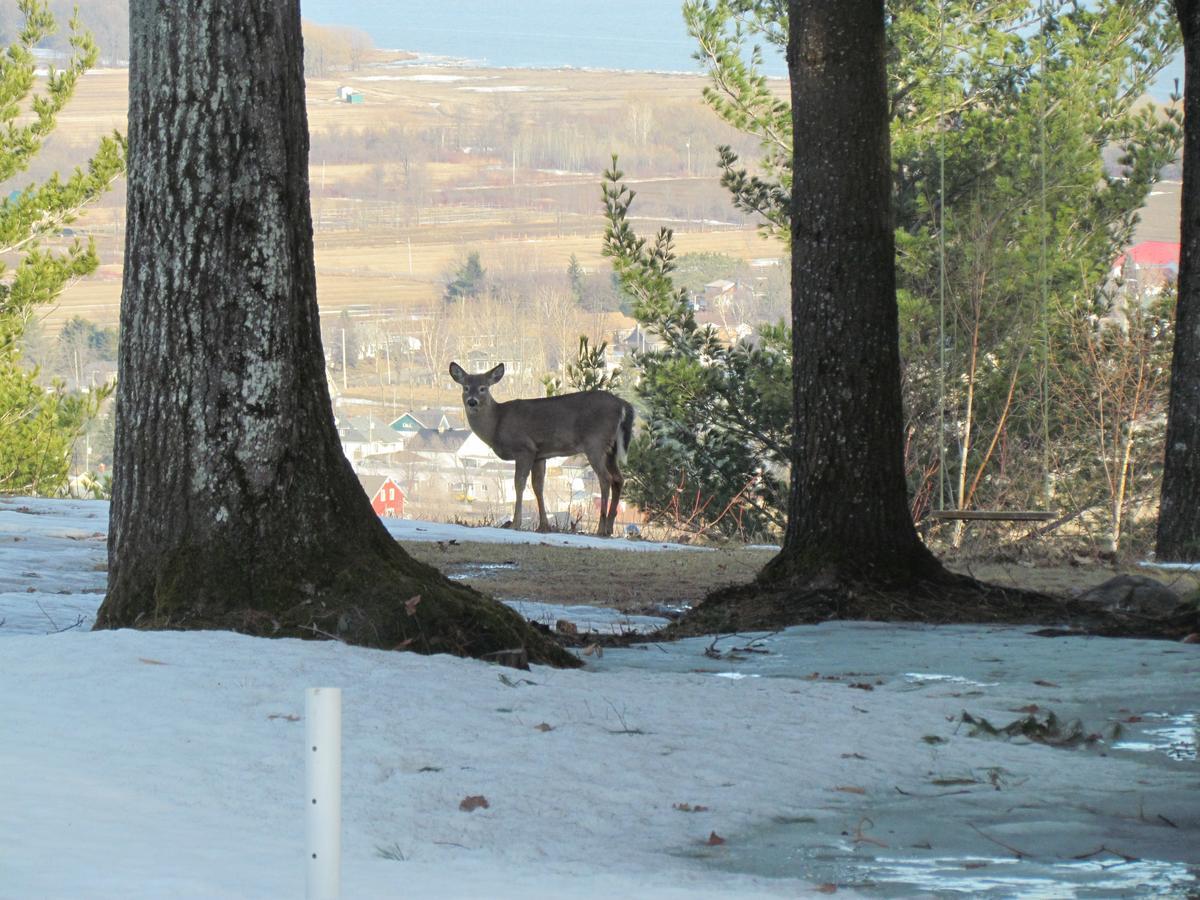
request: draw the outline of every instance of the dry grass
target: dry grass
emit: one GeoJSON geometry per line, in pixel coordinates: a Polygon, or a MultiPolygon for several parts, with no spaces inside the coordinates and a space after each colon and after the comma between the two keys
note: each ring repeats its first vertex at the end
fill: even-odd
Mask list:
{"type": "MultiPolygon", "coordinates": [[[[695,604],[713,590],[750,582],[775,551],[731,545],[708,550],[684,549],[642,553],[619,550],[556,547],[542,544],[453,543],[405,542],[404,547],[411,555],[497,598],[612,607],[629,613],[652,612],[661,605],[695,604]]],[[[1151,575],[1182,593],[1197,589],[1196,577],[1148,572],[1132,566],[1037,564],[962,561],[949,564],[950,569],[996,585],[1070,597],[1122,573],[1151,575]]]]}
{"type": "MultiPolygon", "coordinates": [[[[358,202],[339,198],[371,196],[369,185],[379,172],[394,177],[402,166],[399,160],[382,159],[376,164],[344,164],[311,159],[318,297],[323,311],[335,311],[354,304],[402,309],[426,307],[441,299],[445,273],[460,261],[467,247],[479,251],[487,264],[507,260],[526,269],[563,272],[573,253],[586,267],[598,267],[604,223],[600,215],[599,176],[518,171],[516,185],[546,189],[545,208],[504,208],[490,196],[492,190],[511,188],[512,175],[502,160],[481,154],[426,165],[431,189],[454,187],[462,205],[422,208],[419,221],[342,230],[358,202]],[[596,214],[566,214],[558,206],[556,190],[595,190],[596,214]]],[[[451,136],[456,122],[490,119],[501,105],[517,124],[551,112],[565,121],[621,114],[630,103],[653,98],[654,104],[701,104],[702,76],[563,71],[375,69],[332,79],[311,79],[307,82],[309,126],[313,136],[394,126],[417,132],[445,128],[451,136]],[[363,105],[335,102],[341,84],[352,84],[367,97],[363,105]],[[454,81],[419,80],[431,76],[454,76],[454,81]]],[[[76,314],[106,325],[118,321],[123,253],[123,209],[118,195],[85,213],[76,225],[96,238],[104,267],[102,274],[67,288],[57,305],[41,317],[50,332],[76,314]]],[[[81,154],[103,134],[125,128],[128,82],[125,70],[104,70],[83,79],[75,99],[62,114],[55,139],[80,147],[81,154]]],[[[685,223],[676,229],[679,252],[719,252],[743,259],[768,254],[752,226],[714,231],[685,223]]],[[[657,178],[638,187],[647,196],[666,191],[677,197],[712,186],[715,178],[657,178]]]]}
{"type": "Polygon", "coordinates": [[[631,612],[654,609],[659,604],[696,603],[713,589],[750,581],[774,552],[745,548],[649,552],[559,547],[537,544],[460,543],[456,545],[416,542],[403,544],[409,554],[478,589],[503,599],[523,599],[551,603],[599,605],[631,612]]]}

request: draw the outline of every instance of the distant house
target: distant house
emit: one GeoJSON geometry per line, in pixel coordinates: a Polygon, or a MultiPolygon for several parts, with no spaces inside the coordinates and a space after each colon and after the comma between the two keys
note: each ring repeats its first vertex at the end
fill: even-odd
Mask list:
{"type": "Polygon", "coordinates": [[[706,306],[710,307],[715,303],[731,300],[737,286],[736,282],[725,279],[720,279],[704,284],[703,289],[703,299],[706,306]]]}
{"type": "Polygon", "coordinates": [[[645,329],[640,325],[636,325],[621,341],[622,349],[626,351],[637,351],[642,352],[660,350],[666,346],[666,340],[660,335],[645,329]]]}
{"type": "Polygon", "coordinates": [[[1180,244],[1175,242],[1145,241],[1129,247],[1113,261],[1108,280],[1101,293],[1108,308],[1101,314],[1091,317],[1099,332],[1112,329],[1129,334],[1131,311],[1146,308],[1178,279],[1180,251],[1180,244]]]}
{"type": "Polygon", "coordinates": [[[474,435],[467,429],[448,429],[440,431],[432,428],[423,428],[412,435],[406,443],[405,449],[416,456],[439,468],[454,469],[460,465],[459,454],[465,442],[474,435]]]}
{"type": "Polygon", "coordinates": [[[1113,274],[1128,282],[1135,281],[1143,288],[1160,287],[1164,284],[1176,281],[1178,276],[1181,245],[1177,242],[1144,241],[1132,246],[1118,257],[1113,266],[1113,274]]]}
{"type": "Polygon", "coordinates": [[[367,475],[359,474],[358,478],[365,492],[370,499],[372,507],[378,516],[389,518],[402,518],[404,514],[405,493],[397,482],[391,476],[367,475]]]}
{"type": "Polygon", "coordinates": [[[446,409],[425,408],[421,410],[413,410],[405,413],[391,422],[388,427],[395,431],[408,436],[414,435],[422,430],[431,429],[441,432],[466,428],[461,411],[446,409]]]}
{"type": "Polygon", "coordinates": [[[384,420],[376,418],[373,414],[362,416],[348,415],[338,410],[335,414],[335,422],[344,454],[353,464],[369,456],[376,456],[393,452],[403,449],[404,438],[386,426],[384,420]]]}
{"type": "Polygon", "coordinates": [[[348,86],[341,86],[338,90],[338,99],[342,102],[356,104],[360,104],[364,102],[364,98],[361,92],[348,86]]]}

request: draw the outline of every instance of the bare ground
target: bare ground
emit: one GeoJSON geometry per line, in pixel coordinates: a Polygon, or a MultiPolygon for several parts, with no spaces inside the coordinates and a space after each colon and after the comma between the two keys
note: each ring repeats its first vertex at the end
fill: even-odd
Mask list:
{"type": "MultiPolygon", "coordinates": [[[[698,604],[705,596],[719,589],[750,582],[775,552],[769,549],[725,546],[702,550],[686,549],[642,553],[613,549],[560,548],[537,544],[522,545],[479,543],[405,543],[405,549],[416,558],[440,568],[445,573],[497,598],[611,607],[630,613],[658,614],[665,608],[698,604]]],[[[1155,578],[1175,590],[1181,597],[1200,588],[1200,580],[1195,575],[1155,572],[1137,567],[1134,563],[1107,563],[1082,559],[1075,563],[1025,560],[1015,562],[993,559],[967,558],[948,561],[949,569],[997,586],[1070,598],[1119,574],[1137,574],[1155,578]]]]}

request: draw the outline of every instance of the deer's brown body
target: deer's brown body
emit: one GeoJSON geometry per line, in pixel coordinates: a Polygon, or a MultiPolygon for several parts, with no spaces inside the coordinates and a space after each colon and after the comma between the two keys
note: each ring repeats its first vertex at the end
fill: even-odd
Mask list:
{"type": "Polygon", "coordinates": [[[544,398],[497,402],[491,397],[490,388],[504,376],[503,363],[481,375],[470,375],[455,363],[450,363],[450,376],[463,387],[463,400],[468,426],[502,459],[516,462],[514,482],[516,494],[512,528],[520,529],[522,517],[522,498],[527,478],[532,474],[533,490],[538,507],[540,532],[550,531],[543,496],[546,458],[585,454],[599,481],[601,496],[600,520],[597,533],[611,536],[624,480],[620,468],[633,433],[634,408],[627,402],[606,391],[589,391],[544,398]]]}

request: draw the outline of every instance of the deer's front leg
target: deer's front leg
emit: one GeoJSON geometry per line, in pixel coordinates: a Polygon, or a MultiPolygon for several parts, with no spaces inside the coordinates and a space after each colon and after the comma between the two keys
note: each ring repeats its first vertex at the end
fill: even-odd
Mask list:
{"type": "Polygon", "coordinates": [[[537,459],[532,466],[532,485],[538,509],[539,521],[537,531],[541,533],[549,533],[551,529],[546,513],[543,493],[546,470],[546,459],[537,459]]]}
{"type": "Polygon", "coordinates": [[[512,522],[512,530],[516,531],[520,530],[522,521],[522,500],[526,482],[532,466],[532,459],[519,457],[515,461],[515,474],[514,478],[515,498],[515,503],[512,522]]]}

